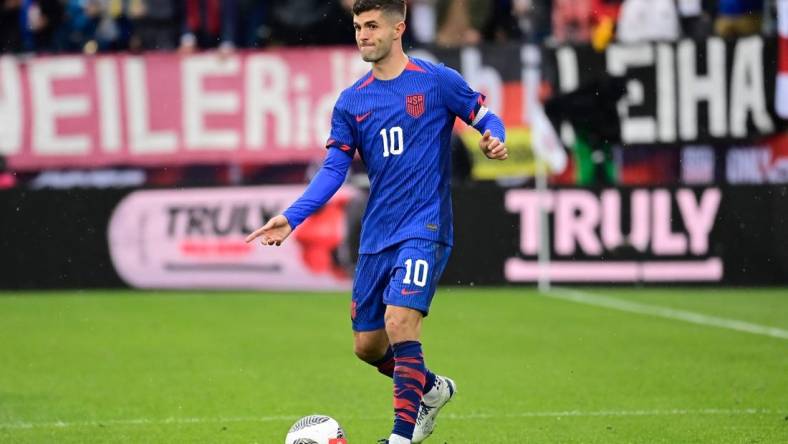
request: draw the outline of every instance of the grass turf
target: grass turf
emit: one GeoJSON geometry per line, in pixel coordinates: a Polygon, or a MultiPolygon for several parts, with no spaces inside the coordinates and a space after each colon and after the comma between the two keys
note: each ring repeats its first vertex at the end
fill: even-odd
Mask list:
{"type": "MultiPolygon", "coordinates": [[[[391,430],[391,383],[352,355],[346,294],[170,293],[115,291],[2,294],[0,307],[0,443],[176,442],[281,443],[289,426],[300,416],[317,412],[332,415],[347,429],[350,444],[373,443],[391,430]]],[[[448,289],[440,290],[425,326],[424,341],[428,367],[457,379],[460,393],[441,415],[432,443],[788,443],[788,340],[624,312],[543,297],[528,289],[448,289]]],[[[590,289],[595,294],[788,329],[788,291],[784,289],[590,289]]]]}

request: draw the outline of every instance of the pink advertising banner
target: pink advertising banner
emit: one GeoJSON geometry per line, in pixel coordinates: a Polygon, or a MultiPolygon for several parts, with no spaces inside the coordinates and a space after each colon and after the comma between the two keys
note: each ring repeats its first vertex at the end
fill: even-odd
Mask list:
{"type": "Polygon", "coordinates": [[[521,189],[507,191],[505,201],[506,210],[520,216],[520,257],[509,257],[504,264],[504,275],[509,282],[536,282],[542,275],[555,282],[716,282],[724,279],[724,263],[711,244],[712,232],[720,221],[718,217],[723,194],[719,188],[708,188],[697,194],[694,189],[634,189],[626,196],[618,189],[608,189],[597,192],[581,189],[563,189],[547,191],[542,194],[532,190],[521,189]],[[543,238],[550,242],[551,257],[549,265],[543,266],[537,260],[543,238]],[[549,239],[542,236],[542,210],[550,216],[549,239]]]}
{"type": "Polygon", "coordinates": [[[342,188],[327,205],[305,222],[279,247],[265,247],[256,242],[247,245],[244,240],[246,235],[280,212],[303,192],[303,186],[262,186],[256,187],[174,190],[142,190],[131,193],[120,202],[111,216],[107,233],[110,256],[117,274],[129,285],[136,288],[310,290],[349,290],[351,285],[350,271],[337,259],[346,242],[347,226],[344,208],[355,195],[353,188],[342,188]]]}
{"type": "Polygon", "coordinates": [[[322,155],[334,102],[342,90],[369,70],[354,49],[330,48],[238,53],[227,56],[211,53],[188,56],[173,54],[102,56],[98,57],[66,56],[21,59],[0,56],[0,155],[5,156],[12,168],[20,170],[53,167],[92,167],[106,165],[139,165],[237,161],[250,163],[277,163],[308,160],[322,155]]]}

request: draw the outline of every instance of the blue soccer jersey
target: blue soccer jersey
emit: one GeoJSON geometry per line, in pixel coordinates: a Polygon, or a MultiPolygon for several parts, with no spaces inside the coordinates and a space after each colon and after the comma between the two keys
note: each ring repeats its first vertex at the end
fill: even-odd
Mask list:
{"type": "Polygon", "coordinates": [[[342,150],[352,157],[356,150],[367,167],[370,180],[370,197],[362,223],[360,254],[373,254],[407,239],[425,239],[453,245],[452,209],[450,188],[451,170],[450,139],[456,116],[470,124],[476,120],[484,101],[484,96],[470,88],[463,78],[453,69],[411,57],[405,71],[393,80],[378,80],[370,73],[342,92],[333,110],[331,134],[326,147],[342,150]]]}

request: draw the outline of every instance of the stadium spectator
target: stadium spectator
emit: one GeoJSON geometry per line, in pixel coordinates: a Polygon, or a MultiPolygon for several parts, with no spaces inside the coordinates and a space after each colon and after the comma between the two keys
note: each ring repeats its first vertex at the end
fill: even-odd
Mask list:
{"type": "Polygon", "coordinates": [[[514,19],[521,37],[527,41],[536,43],[540,43],[550,36],[552,28],[551,16],[552,12],[552,0],[511,0],[511,14],[514,19]]]}
{"type": "Polygon", "coordinates": [[[240,47],[247,47],[247,48],[263,46],[266,42],[270,41],[271,35],[271,30],[269,22],[270,9],[268,0],[239,0],[238,3],[239,10],[238,15],[237,42],[240,47]]]}
{"type": "Polygon", "coordinates": [[[552,20],[553,24],[553,37],[557,43],[585,43],[590,41],[593,22],[593,13],[592,0],[553,0],[552,20]]]}
{"type": "Polygon", "coordinates": [[[176,48],[183,13],[181,2],[177,0],[130,0],[128,13],[133,27],[133,32],[130,44],[131,49],[136,51],[143,50],[172,50],[176,48]]]}
{"type": "Polygon", "coordinates": [[[191,53],[197,49],[214,48],[218,47],[222,52],[232,52],[235,47],[236,30],[238,7],[238,0],[184,0],[184,31],[181,38],[179,51],[186,53],[191,53]]]}
{"type": "Polygon", "coordinates": [[[344,0],[271,0],[271,13],[272,43],[290,45],[321,45],[354,44],[352,17],[349,11],[352,2],[344,0]]]}
{"type": "Polygon", "coordinates": [[[0,0],[0,53],[9,52],[19,52],[22,48],[22,43],[20,26],[20,13],[22,0],[0,0]]]}
{"type": "MultiPolygon", "coordinates": [[[[412,34],[418,43],[427,44],[434,42],[437,33],[436,0],[412,0],[409,4],[408,21],[409,25],[412,29],[412,34]]],[[[353,2],[349,0],[344,0],[350,3],[353,2]]]]}
{"type": "Polygon", "coordinates": [[[622,6],[618,20],[617,37],[620,42],[630,43],[648,41],[670,41],[678,39],[680,35],[679,20],[674,0],[625,0],[622,6]]]}
{"type": "Polygon", "coordinates": [[[558,43],[586,43],[591,42],[597,50],[603,50],[613,37],[621,6],[623,0],[554,0],[552,13],[553,29],[553,38],[558,43]]]}
{"type": "Polygon", "coordinates": [[[616,184],[618,178],[617,168],[613,156],[613,146],[621,142],[620,121],[617,105],[621,97],[626,94],[626,79],[612,76],[591,82],[573,91],[550,98],[545,105],[545,111],[555,127],[559,127],[558,122],[570,121],[575,134],[571,149],[575,163],[576,183],[583,186],[604,185],[616,184]]]}
{"type": "Polygon", "coordinates": [[[68,52],[82,51],[86,43],[93,38],[96,28],[96,23],[94,19],[99,12],[95,1],[76,0],[66,0],[64,7],[64,21],[59,33],[58,40],[58,46],[60,50],[68,52]]]}
{"type": "Polygon", "coordinates": [[[58,50],[70,52],[81,51],[88,53],[94,53],[99,51],[127,49],[130,32],[130,25],[126,16],[126,12],[129,0],[66,0],[65,5],[65,20],[58,34],[58,50]]]}
{"type": "Polygon", "coordinates": [[[482,35],[484,41],[498,42],[515,41],[519,40],[524,35],[520,28],[519,18],[515,13],[515,4],[514,0],[492,0],[490,8],[490,15],[483,28],[482,35]]]}
{"type": "Polygon", "coordinates": [[[95,44],[98,49],[103,51],[108,50],[121,50],[127,48],[131,29],[127,13],[130,0],[92,0],[96,5],[97,14],[96,18],[97,22],[94,38],[95,44]]]}
{"type": "Polygon", "coordinates": [[[756,34],[761,33],[762,25],[763,0],[719,0],[718,5],[717,17],[714,26],[716,34],[726,38],[731,38],[756,34]]]}
{"type": "Polygon", "coordinates": [[[64,12],[63,4],[58,0],[21,0],[21,7],[19,17],[22,49],[26,51],[48,52],[52,52],[57,49],[56,32],[62,23],[64,12]]]}
{"type": "Polygon", "coordinates": [[[710,0],[677,0],[676,4],[680,22],[682,34],[684,36],[698,39],[711,34],[711,17],[709,12],[711,9],[710,0]]]}
{"type": "Polygon", "coordinates": [[[482,0],[438,0],[437,7],[437,27],[436,44],[445,47],[457,47],[465,45],[474,45],[482,42],[482,32],[491,16],[492,6],[490,2],[482,0]]]}

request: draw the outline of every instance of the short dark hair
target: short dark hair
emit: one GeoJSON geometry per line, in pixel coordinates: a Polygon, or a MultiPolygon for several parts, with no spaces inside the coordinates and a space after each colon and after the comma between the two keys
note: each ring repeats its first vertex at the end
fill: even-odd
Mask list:
{"type": "Polygon", "coordinates": [[[375,10],[380,10],[384,13],[396,13],[404,18],[406,13],[406,5],[405,0],[355,0],[352,9],[353,15],[358,15],[364,12],[375,10]]]}

